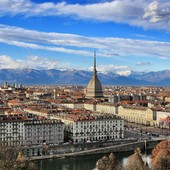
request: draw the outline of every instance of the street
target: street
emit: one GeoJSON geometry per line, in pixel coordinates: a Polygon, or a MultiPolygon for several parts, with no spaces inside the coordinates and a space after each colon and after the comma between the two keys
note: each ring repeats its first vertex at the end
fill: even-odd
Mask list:
{"type": "Polygon", "coordinates": [[[153,127],[144,125],[138,124],[127,122],[125,122],[125,138],[146,138],[150,139],[148,138],[162,137],[166,137],[170,136],[170,131],[169,129],[165,129],[153,127]]]}

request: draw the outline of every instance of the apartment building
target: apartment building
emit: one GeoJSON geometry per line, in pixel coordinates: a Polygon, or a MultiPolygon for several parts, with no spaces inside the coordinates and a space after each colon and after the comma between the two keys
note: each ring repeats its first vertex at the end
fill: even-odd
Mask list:
{"type": "Polygon", "coordinates": [[[156,125],[161,128],[166,128],[170,130],[170,111],[164,111],[166,110],[162,111],[157,111],[157,118],[156,125]]]}
{"type": "Polygon", "coordinates": [[[64,127],[63,123],[59,120],[46,120],[48,119],[39,120],[35,118],[30,118],[20,115],[8,115],[10,116],[4,115],[0,115],[0,141],[1,145],[6,145],[10,146],[17,145],[36,145],[45,143],[47,144],[51,144],[58,143],[56,144],[63,143],[64,141],[64,127]]]}
{"type": "Polygon", "coordinates": [[[48,115],[49,113],[50,115],[50,110],[47,109],[42,107],[36,107],[38,108],[31,107],[27,107],[29,108],[24,108],[24,110],[25,112],[37,115],[47,117],[48,115]]]}
{"type": "Polygon", "coordinates": [[[96,111],[96,103],[91,102],[87,102],[85,103],[84,104],[84,109],[92,111],[96,111]]]}
{"type": "Polygon", "coordinates": [[[62,122],[58,120],[32,120],[24,122],[25,132],[25,136],[24,145],[29,145],[46,144],[59,144],[64,142],[64,126],[62,122]]]}
{"type": "Polygon", "coordinates": [[[25,134],[24,121],[21,117],[17,116],[14,116],[0,115],[0,144],[3,145],[11,146],[16,145],[22,145],[24,144],[25,134]]]}
{"type": "Polygon", "coordinates": [[[116,108],[119,108],[115,105],[111,103],[100,103],[96,104],[96,111],[104,114],[106,113],[109,114],[114,114],[114,115],[118,113],[118,109],[116,108]]]}
{"type": "Polygon", "coordinates": [[[118,114],[121,118],[130,122],[138,123],[140,124],[151,125],[155,125],[156,123],[156,115],[155,111],[149,108],[145,107],[128,106],[119,106],[118,109],[118,114]]]}
{"type": "Polygon", "coordinates": [[[108,97],[108,101],[111,103],[115,103],[123,101],[133,101],[137,100],[141,101],[146,100],[146,95],[140,94],[129,94],[125,95],[121,94],[117,94],[115,95],[111,95],[108,97]]]}
{"type": "Polygon", "coordinates": [[[88,116],[82,115],[83,116],[78,115],[70,114],[69,115],[60,117],[57,118],[62,120],[62,121],[65,125],[65,136],[69,138],[69,139],[73,141],[73,143],[77,143],[91,141],[110,140],[114,140],[124,138],[124,120],[123,120],[120,118],[113,115],[92,115],[88,116]]]}
{"type": "Polygon", "coordinates": [[[70,102],[61,104],[63,106],[74,109],[84,109],[84,103],[75,103],[73,102],[69,103],[70,102]]]}

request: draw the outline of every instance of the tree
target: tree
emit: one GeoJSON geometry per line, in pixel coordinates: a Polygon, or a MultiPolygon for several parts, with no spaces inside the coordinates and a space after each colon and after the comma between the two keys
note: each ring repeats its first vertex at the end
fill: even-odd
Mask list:
{"type": "Polygon", "coordinates": [[[129,157],[125,166],[125,170],[147,170],[149,169],[147,164],[145,164],[141,156],[141,152],[139,148],[137,148],[134,153],[134,154],[129,157]]]}
{"type": "Polygon", "coordinates": [[[170,170],[170,152],[168,150],[164,149],[162,149],[156,156],[152,162],[152,168],[155,170],[170,170]]]}
{"type": "Polygon", "coordinates": [[[168,150],[170,153],[170,141],[166,140],[167,141],[162,141],[158,144],[156,146],[152,151],[152,154],[151,157],[153,161],[154,159],[161,150],[164,149],[168,150]]]}
{"type": "Polygon", "coordinates": [[[170,168],[170,141],[163,141],[161,142],[153,149],[151,159],[152,157],[152,168],[155,170],[169,170],[170,168]]]}
{"type": "Polygon", "coordinates": [[[32,162],[28,161],[24,155],[20,150],[19,148],[15,147],[11,147],[7,146],[9,147],[4,146],[2,147],[1,145],[0,150],[0,170],[37,170],[37,169],[36,165],[32,162]]]}
{"type": "Polygon", "coordinates": [[[11,170],[13,169],[16,162],[17,154],[18,150],[16,148],[8,147],[0,147],[0,170],[7,170],[11,169],[11,170]]]}
{"type": "Polygon", "coordinates": [[[98,160],[96,164],[96,168],[99,170],[122,170],[123,168],[119,161],[117,160],[113,153],[112,153],[108,156],[110,157],[104,156],[100,159],[98,160]]]}
{"type": "MultiPolygon", "coordinates": [[[[162,141],[152,150],[152,154],[151,158],[152,160],[151,162],[152,170],[170,170],[170,141],[162,141]]],[[[134,154],[130,156],[129,157],[126,164],[124,168],[126,170],[149,170],[148,164],[144,162],[141,156],[141,152],[140,148],[137,148],[134,152],[134,154]]],[[[105,156],[98,160],[96,164],[96,168],[99,170],[122,170],[123,168],[122,166],[113,154],[111,153],[108,158],[105,156]]]]}

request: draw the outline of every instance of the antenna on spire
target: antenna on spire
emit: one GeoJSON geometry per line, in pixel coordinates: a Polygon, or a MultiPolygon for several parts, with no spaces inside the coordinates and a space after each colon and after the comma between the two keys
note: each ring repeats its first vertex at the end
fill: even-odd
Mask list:
{"type": "Polygon", "coordinates": [[[96,76],[97,76],[96,63],[96,51],[94,49],[94,68],[93,75],[96,76]]]}
{"type": "Polygon", "coordinates": [[[94,70],[96,70],[96,50],[94,50],[94,70]]]}

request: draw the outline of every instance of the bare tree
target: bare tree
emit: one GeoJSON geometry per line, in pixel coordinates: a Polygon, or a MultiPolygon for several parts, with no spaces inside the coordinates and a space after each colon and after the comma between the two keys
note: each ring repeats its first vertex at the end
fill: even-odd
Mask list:
{"type": "Polygon", "coordinates": [[[0,170],[37,170],[37,169],[36,165],[32,162],[28,161],[27,159],[22,153],[19,148],[15,147],[4,146],[0,146],[0,170]]]}
{"type": "Polygon", "coordinates": [[[161,142],[153,149],[151,159],[152,157],[152,168],[155,170],[170,170],[170,141],[163,141],[161,142]]]}
{"type": "Polygon", "coordinates": [[[18,149],[13,147],[7,147],[1,146],[0,149],[0,170],[7,170],[12,169],[10,170],[14,169],[16,162],[17,157],[18,149]]]}
{"type": "Polygon", "coordinates": [[[149,169],[146,163],[145,164],[141,156],[141,152],[139,148],[137,148],[134,153],[134,154],[129,157],[125,166],[125,170],[147,170],[149,169]]]}
{"type": "Polygon", "coordinates": [[[116,158],[112,152],[109,156],[110,157],[105,156],[98,160],[96,164],[96,168],[99,170],[122,170],[123,168],[121,164],[116,158]]]}
{"type": "Polygon", "coordinates": [[[164,141],[162,141],[158,144],[156,146],[152,151],[151,159],[152,157],[153,161],[154,159],[161,150],[164,149],[168,150],[170,153],[170,141],[166,140],[164,141]]]}

